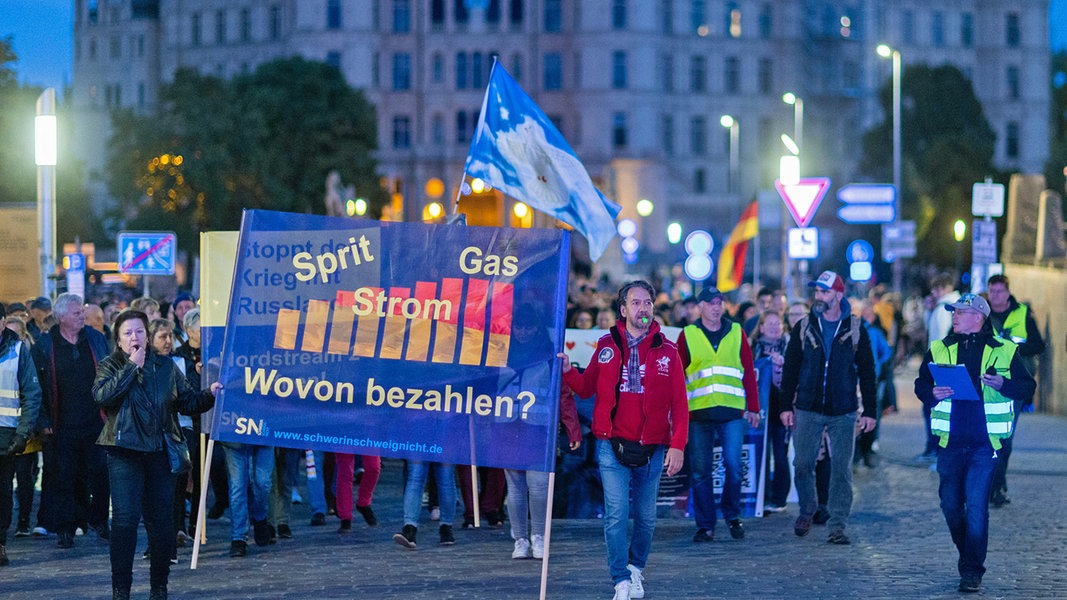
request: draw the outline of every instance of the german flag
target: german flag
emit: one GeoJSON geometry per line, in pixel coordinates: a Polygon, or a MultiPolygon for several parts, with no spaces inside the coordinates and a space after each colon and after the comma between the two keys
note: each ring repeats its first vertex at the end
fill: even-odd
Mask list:
{"type": "Polygon", "coordinates": [[[753,201],[742,214],[738,223],[734,228],[720,254],[718,266],[717,288],[722,292],[727,292],[739,288],[744,272],[744,264],[750,240],[758,236],[758,201],[753,201]]]}

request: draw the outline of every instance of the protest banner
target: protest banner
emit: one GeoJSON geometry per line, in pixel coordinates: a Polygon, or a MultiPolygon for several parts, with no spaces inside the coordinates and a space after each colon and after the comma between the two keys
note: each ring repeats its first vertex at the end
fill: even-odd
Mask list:
{"type": "Polygon", "coordinates": [[[223,386],[211,426],[212,438],[224,441],[530,470],[553,471],[561,369],[555,354],[562,346],[569,237],[564,231],[377,222],[256,210],[245,212],[239,239],[219,376],[223,386]]]}

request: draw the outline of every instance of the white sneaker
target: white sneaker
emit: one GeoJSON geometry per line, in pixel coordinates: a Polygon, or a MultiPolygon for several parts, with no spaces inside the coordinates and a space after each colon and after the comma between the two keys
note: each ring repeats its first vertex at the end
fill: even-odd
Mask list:
{"type": "Polygon", "coordinates": [[[628,565],[627,567],[630,572],[630,598],[637,599],[643,598],[645,593],[643,586],[643,578],[642,571],[632,565],[628,565]]]}
{"type": "Polygon", "coordinates": [[[84,531],[81,527],[77,527],[74,533],[75,536],[82,536],[86,533],[84,531]]]}
{"type": "Polygon", "coordinates": [[[431,521],[439,521],[441,517],[441,512],[439,507],[433,507],[430,511],[430,517],[431,521]]]}
{"type": "Polygon", "coordinates": [[[531,538],[531,549],[533,558],[538,559],[544,559],[544,540],[543,536],[534,534],[531,538]]]}
{"type": "Polygon", "coordinates": [[[512,559],[525,559],[530,557],[530,543],[524,538],[515,539],[514,549],[512,555],[512,559]]]}
{"type": "Polygon", "coordinates": [[[612,600],[630,600],[631,596],[631,581],[626,580],[615,583],[615,592],[612,600]]]}

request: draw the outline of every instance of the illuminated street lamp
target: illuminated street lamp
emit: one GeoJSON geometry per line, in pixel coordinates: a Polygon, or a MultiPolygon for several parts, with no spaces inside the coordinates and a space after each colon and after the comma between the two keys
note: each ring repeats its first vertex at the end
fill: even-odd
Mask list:
{"type": "Polygon", "coordinates": [[[804,104],[802,99],[791,92],[786,92],[782,97],[783,102],[794,107],[794,134],[792,138],[795,142],[797,149],[794,153],[799,154],[802,142],[804,111],[804,104]]]}
{"type": "Polygon", "coordinates": [[[895,212],[899,221],[900,209],[900,200],[902,196],[901,164],[901,55],[899,51],[885,44],[879,44],[876,50],[880,57],[892,59],[892,74],[893,150],[893,184],[896,191],[896,203],[895,212]]]}
{"type": "Polygon", "coordinates": [[[654,204],[652,201],[643,198],[636,203],[636,210],[638,214],[642,217],[647,217],[651,215],[654,209],[654,204]]]}
{"type": "Polygon", "coordinates": [[[728,192],[735,193],[739,187],[739,172],[740,168],[739,161],[739,123],[735,118],[727,114],[720,117],[720,124],[725,128],[729,129],[730,134],[729,153],[729,169],[728,192]]]}
{"type": "Polygon", "coordinates": [[[57,144],[57,120],[55,112],[55,88],[46,88],[38,98],[36,106],[35,131],[35,162],[37,166],[38,227],[40,236],[39,256],[41,275],[41,292],[43,296],[52,297],[54,290],[54,282],[52,278],[55,262],[56,232],[56,186],[57,144]]]}
{"type": "Polygon", "coordinates": [[[966,236],[966,231],[967,227],[965,222],[961,219],[957,219],[953,225],[953,233],[956,244],[956,274],[962,274],[962,243],[966,236]]]}

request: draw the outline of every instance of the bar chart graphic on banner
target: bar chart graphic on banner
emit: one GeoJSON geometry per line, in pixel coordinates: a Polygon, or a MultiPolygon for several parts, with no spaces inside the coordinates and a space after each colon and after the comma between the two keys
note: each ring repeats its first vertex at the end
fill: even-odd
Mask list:
{"type": "Polygon", "coordinates": [[[119,255],[119,271],[126,274],[145,275],[173,275],[175,271],[176,249],[176,235],[172,232],[124,232],[119,232],[117,244],[119,255]]]}
{"type": "Polygon", "coordinates": [[[308,300],[306,311],[283,308],[278,311],[273,346],[277,349],[409,361],[499,367],[506,366],[511,339],[513,284],[479,279],[444,278],[440,283],[432,282],[416,281],[414,287],[392,287],[388,288],[362,287],[352,291],[337,291],[335,301],[308,300]]]}

